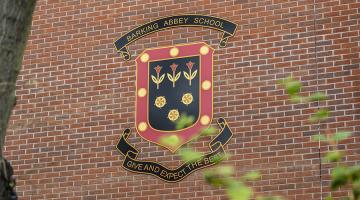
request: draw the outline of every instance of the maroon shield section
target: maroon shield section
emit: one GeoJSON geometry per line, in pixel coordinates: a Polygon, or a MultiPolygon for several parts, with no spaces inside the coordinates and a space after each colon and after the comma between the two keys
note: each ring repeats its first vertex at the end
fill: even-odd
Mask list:
{"type": "MultiPolygon", "coordinates": [[[[201,133],[201,131],[209,126],[212,120],[213,108],[213,82],[212,78],[213,56],[214,51],[210,46],[205,43],[193,43],[191,44],[183,44],[166,47],[162,47],[145,50],[141,55],[136,58],[137,71],[136,90],[136,129],[140,136],[149,141],[164,147],[174,152],[184,144],[188,142],[201,133]],[[171,123],[176,123],[182,113],[177,109],[172,109],[166,110],[165,105],[171,105],[176,108],[176,104],[189,104],[193,99],[193,95],[197,105],[187,112],[194,112],[196,116],[194,122],[190,126],[178,130],[174,129],[171,123]],[[170,103],[165,101],[170,98],[165,93],[181,94],[183,100],[176,101],[173,97],[170,103]],[[168,137],[180,142],[175,144],[171,144],[162,143],[161,140],[168,137]],[[168,88],[166,92],[162,91],[164,95],[159,96],[153,95],[154,91],[160,91],[164,88],[168,88]],[[165,118],[161,115],[157,115],[153,108],[159,108],[159,113],[164,112],[168,113],[165,118]],[[184,92],[184,87],[189,87],[197,89],[189,93],[184,92]],[[194,63],[187,60],[195,60],[197,65],[196,72],[193,67],[194,63]],[[166,66],[159,66],[163,63],[167,63],[166,66]],[[168,67],[167,71],[162,67],[168,67]]],[[[185,105],[178,105],[184,107],[185,105]]]]}

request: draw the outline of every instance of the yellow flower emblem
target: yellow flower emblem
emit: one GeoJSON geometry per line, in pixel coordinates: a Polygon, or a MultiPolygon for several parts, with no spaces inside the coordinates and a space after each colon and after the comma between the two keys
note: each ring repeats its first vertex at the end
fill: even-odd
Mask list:
{"type": "Polygon", "coordinates": [[[155,106],[159,108],[162,108],[166,103],[166,98],[164,96],[160,96],[156,98],[155,101],[155,106]]]}
{"type": "Polygon", "coordinates": [[[187,93],[183,95],[182,98],[181,102],[186,105],[188,105],[192,103],[193,99],[193,97],[191,93],[187,93]]]}
{"type": "Polygon", "coordinates": [[[179,117],[179,113],[177,109],[173,109],[169,111],[168,115],[168,119],[172,121],[174,121],[178,119],[179,117]]]}

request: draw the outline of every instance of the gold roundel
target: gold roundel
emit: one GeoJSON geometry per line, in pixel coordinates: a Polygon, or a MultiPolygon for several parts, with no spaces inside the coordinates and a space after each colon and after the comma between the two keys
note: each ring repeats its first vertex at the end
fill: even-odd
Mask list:
{"type": "Polygon", "coordinates": [[[176,121],[179,117],[180,114],[179,113],[177,109],[173,109],[169,111],[168,115],[168,119],[172,121],[176,121]]]}
{"type": "Polygon", "coordinates": [[[205,46],[202,46],[200,49],[200,53],[201,55],[205,55],[209,53],[209,47],[205,46]]]}
{"type": "Polygon", "coordinates": [[[200,123],[203,125],[208,125],[210,122],[210,117],[206,115],[203,115],[200,120],[200,123]]]}
{"type": "Polygon", "coordinates": [[[175,57],[179,54],[179,49],[175,47],[173,48],[171,48],[170,52],[170,56],[175,57]]]}
{"type": "Polygon", "coordinates": [[[185,93],[182,97],[182,98],[181,102],[186,105],[188,105],[192,103],[193,99],[193,97],[191,93],[185,93]]]}
{"type": "Polygon", "coordinates": [[[166,98],[164,96],[160,96],[155,99],[155,103],[154,103],[156,107],[161,108],[166,104],[166,98]]]}
{"type": "Polygon", "coordinates": [[[145,53],[143,54],[142,54],[140,58],[141,62],[148,62],[150,57],[149,54],[145,53]]]}
{"type": "Polygon", "coordinates": [[[148,91],[144,88],[140,88],[138,91],[138,95],[139,97],[143,97],[146,96],[147,92],[148,91]]]}
{"type": "Polygon", "coordinates": [[[142,132],[146,130],[147,128],[147,124],[144,122],[140,122],[138,126],[138,130],[142,132]]]}
{"type": "Polygon", "coordinates": [[[202,82],[202,89],[205,90],[209,90],[211,87],[211,82],[207,80],[206,80],[202,82]]]}

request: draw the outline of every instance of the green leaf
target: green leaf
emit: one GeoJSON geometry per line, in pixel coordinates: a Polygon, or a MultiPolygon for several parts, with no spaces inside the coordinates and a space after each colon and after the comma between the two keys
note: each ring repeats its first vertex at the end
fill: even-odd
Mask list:
{"type": "Polygon", "coordinates": [[[215,169],[219,175],[224,176],[222,177],[230,176],[234,174],[234,167],[226,165],[222,165],[224,166],[220,166],[216,168],[215,169]]]}
{"type": "Polygon", "coordinates": [[[333,170],[331,175],[332,179],[331,185],[331,189],[336,189],[344,185],[348,182],[349,174],[348,168],[340,166],[339,166],[334,169],[333,170]]]}
{"type": "Polygon", "coordinates": [[[205,181],[211,185],[216,186],[223,186],[225,183],[224,178],[222,177],[217,176],[212,170],[208,170],[203,173],[205,181]]]}
{"type": "Polygon", "coordinates": [[[160,138],[160,143],[167,146],[175,147],[179,145],[180,144],[180,140],[178,136],[174,135],[169,135],[171,136],[164,136],[160,138]]]}
{"type": "Polygon", "coordinates": [[[322,92],[317,92],[313,94],[309,97],[310,102],[311,101],[319,101],[326,100],[327,98],[326,94],[322,92]]]}
{"type": "Polygon", "coordinates": [[[252,171],[247,173],[243,176],[244,181],[245,180],[254,181],[259,179],[261,177],[261,173],[257,171],[252,171]]]}
{"type": "Polygon", "coordinates": [[[350,173],[349,171],[351,177],[353,181],[357,181],[360,180],[360,165],[353,165],[355,166],[351,166],[349,169],[350,173]]]}
{"type": "Polygon", "coordinates": [[[353,184],[353,189],[352,187],[353,191],[353,194],[354,200],[359,200],[360,198],[360,180],[356,180],[358,181],[354,181],[353,184]]]}
{"type": "Polygon", "coordinates": [[[210,127],[202,129],[200,134],[206,136],[213,135],[217,133],[217,129],[211,126],[210,127]]]}
{"type": "Polygon", "coordinates": [[[332,138],[334,141],[338,142],[347,138],[350,136],[351,136],[352,133],[347,131],[341,131],[343,132],[338,132],[333,135],[332,138]]]}
{"type": "Polygon", "coordinates": [[[322,121],[328,118],[330,114],[328,110],[323,108],[321,109],[320,109],[310,117],[309,121],[312,122],[322,121]]]}
{"type": "Polygon", "coordinates": [[[314,141],[319,141],[328,142],[328,140],[326,136],[324,135],[313,135],[311,140],[314,141]]]}
{"type": "Polygon", "coordinates": [[[302,97],[298,95],[291,95],[290,98],[291,103],[302,103],[303,101],[303,97],[302,97]]]}
{"type": "Polygon", "coordinates": [[[223,179],[230,178],[234,173],[234,168],[231,166],[225,165],[221,165],[223,166],[218,166],[208,170],[204,172],[205,177],[208,177],[215,178],[215,177],[223,179]]]}
{"type": "Polygon", "coordinates": [[[219,166],[205,171],[204,174],[205,181],[214,186],[228,186],[231,181],[232,183],[232,176],[234,173],[234,168],[231,166],[219,166]]]}
{"type": "Polygon", "coordinates": [[[329,152],[328,152],[325,157],[324,160],[324,162],[336,162],[340,161],[343,156],[343,154],[339,151],[335,151],[337,150],[329,152]]]}
{"type": "Polygon", "coordinates": [[[233,182],[230,182],[228,187],[227,189],[227,193],[230,200],[248,200],[251,198],[252,194],[252,190],[241,183],[236,181],[231,181],[233,182]]]}
{"type": "Polygon", "coordinates": [[[195,119],[195,117],[190,115],[189,117],[186,113],[182,113],[179,119],[177,120],[176,121],[175,128],[178,130],[185,128],[193,124],[193,123],[195,119]]]}
{"type": "Polygon", "coordinates": [[[285,88],[286,93],[290,95],[296,95],[300,92],[302,85],[300,81],[296,80],[291,77],[287,77],[287,78],[280,82],[285,88]]]}
{"type": "Polygon", "coordinates": [[[196,161],[202,158],[204,156],[201,153],[194,151],[190,149],[180,149],[178,153],[183,161],[187,162],[192,161],[196,161]]]}
{"type": "Polygon", "coordinates": [[[274,196],[264,197],[261,196],[256,199],[258,200],[282,200],[282,198],[277,196],[272,197],[274,196]]]}
{"type": "Polygon", "coordinates": [[[330,196],[327,196],[325,200],[332,200],[334,199],[330,196]]]}
{"type": "Polygon", "coordinates": [[[219,163],[223,160],[229,159],[230,155],[231,154],[229,154],[225,152],[226,153],[221,154],[217,154],[217,156],[213,157],[213,162],[215,163],[219,163]]]}

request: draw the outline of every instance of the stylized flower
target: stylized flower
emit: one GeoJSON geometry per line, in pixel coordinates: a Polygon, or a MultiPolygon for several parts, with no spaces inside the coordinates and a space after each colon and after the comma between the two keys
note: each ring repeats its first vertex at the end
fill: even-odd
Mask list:
{"type": "Polygon", "coordinates": [[[173,72],[175,72],[177,67],[178,67],[178,65],[174,63],[171,65],[170,66],[173,72]]]}
{"type": "Polygon", "coordinates": [[[187,63],[186,64],[189,70],[191,70],[194,64],[194,63],[190,61],[187,63]]]}
{"type": "Polygon", "coordinates": [[[188,105],[192,103],[193,99],[193,97],[191,93],[187,93],[183,95],[182,98],[181,102],[186,105],[188,105]]]}
{"type": "Polygon", "coordinates": [[[164,96],[160,96],[156,98],[155,102],[155,106],[159,108],[163,108],[161,107],[165,106],[166,102],[166,98],[164,96]]]}
{"type": "Polygon", "coordinates": [[[154,68],[156,72],[158,74],[159,74],[162,68],[162,67],[158,65],[154,68]]]}
{"type": "Polygon", "coordinates": [[[189,80],[189,86],[191,86],[191,81],[196,77],[197,71],[196,69],[193,73],[192,70],[192,69],[195,63],[194,63],[190,61],[187,63],[186,64],[187,68],[188,66],[189,72],[183,71],[183,73],[186,79],[189,80]]]}
{"type": "Polygon", "coordinates": [[[179,113],[177,109],[173,109],[169,111],[168,115],[168,119],[172,121],[176,121],[179,117],[180,114],[179,113]]]}

